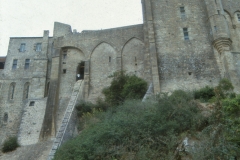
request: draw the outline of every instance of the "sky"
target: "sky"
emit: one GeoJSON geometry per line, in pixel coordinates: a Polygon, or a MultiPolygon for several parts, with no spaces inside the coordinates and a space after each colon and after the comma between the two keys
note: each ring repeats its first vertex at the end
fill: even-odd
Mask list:
{"type": "Polygon", "coordinates": [[[71,25],[72,29],[76,29],[79,33],[83,30],[97,30],[139,24],[143,23],[142,16],[142,11],[141,0],[40,0],[0,0],[0,56],[4,56],[7,54],[9,39],[9,37],[39,37],[43,36],[43,30],[50,30],[50,36],[52,36],[54,22],[59,22],[71,25]]]}

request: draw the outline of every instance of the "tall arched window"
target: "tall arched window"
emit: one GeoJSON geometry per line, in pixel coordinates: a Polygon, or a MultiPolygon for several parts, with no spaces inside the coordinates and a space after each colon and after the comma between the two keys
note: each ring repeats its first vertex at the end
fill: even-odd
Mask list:
{"type": "Polygon", "coordinates": [[[24,86],[23,95],[23,100],[28,99],[29,94],[29,90],[30,84],[29,82],[26,82],[24,86]]]}
{"type": "Polygon", "coordinates": [[[16,83],[14,82],[13,81],[10,85],[9,90],[9,100],[13,100],[14,99],[14,95],[16,83]]]}

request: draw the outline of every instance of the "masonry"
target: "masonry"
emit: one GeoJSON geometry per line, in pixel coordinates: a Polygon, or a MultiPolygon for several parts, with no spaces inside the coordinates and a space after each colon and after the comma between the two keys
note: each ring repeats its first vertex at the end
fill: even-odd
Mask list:
{"type": "Polygon", "coordinates": [[[234,0],[142,0],[144,24],[103,30],[85,30],[80,33],[71,30],[71,26],[63,23],[55,22],[53,37],[49,37],[49,32],[44,30],[43,37],[11,37],[6,60],[1,57],[0,80],[0,144],[7,137],[17,135],[22,145],[27,145],[54,138],[62,120],[76,81],[76,75],[80,73],[80,79],[84,81],[82,96],[84,100],[95,102],[97,98],[104,98],[101,92],[102,89],[110,85],[111,79],[110,75],[117,71],[122,70],[129,74],[134,74],[153,84],[153,89],[155,94],[162,92],[170,92],[176,89],[191,90],[197,89],[207,85],[214,86],[224,77],[230,79],[234,85],[236,93],[240,93],[240,2],[234,0]]]}

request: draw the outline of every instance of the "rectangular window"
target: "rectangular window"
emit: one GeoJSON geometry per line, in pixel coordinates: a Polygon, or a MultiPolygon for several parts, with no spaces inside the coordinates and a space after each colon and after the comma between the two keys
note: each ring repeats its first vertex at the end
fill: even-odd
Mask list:
{"type": "Polygon", "coordinates": [[[25,59],[25,64],[24,69],[29,69],[30,63],[30,59],[25,59]]]}
{"type": "Polygon", "coordinates": [[[63,69],[63,74],[66,74],[66,69],[63,69]]]}
{"type": "Polygon", "coordinates": [[[184,40],[189,40],[189,37],[188,28],[183,28],[184,40]]]}
{"type": "Polygon", "coordinates": [[[184,19],[186,18],[185,8],[184,7],[180,7],[181,18],[184,19]]]}
{"type": "Polygon", "coordinates": [[[240,14],[237,14],[238,20],[240,23],[240,14]]]}
{"type": "Polygon", "coordinates": [[[25,50],[26,44],[25,43],[21,43],[19,51],[22,52],[26,51],[25,50]]]}
{"type": "Polygon", "coordinates": [[[218,28],[217,30],[217,26],[214,26],[215,33],[216,31],[217,33],[218,28]]]}
{"type": "Polygon", "coordinates": [[[63,56],[64,61],[67,57],[67,54],[65,52],[63,55],[63,56]]]}
{"type": "Polygon", "coordinates": [[[36,51],[41,51],[41,43],[37,43],[36,46],[36,51]]]}
{"type": "Polygon", "coordinates": [[[17,68],[17,61],[19,60],[15,59],[14,58],[12,66],[12,70],[18,69],[17,68]]]}

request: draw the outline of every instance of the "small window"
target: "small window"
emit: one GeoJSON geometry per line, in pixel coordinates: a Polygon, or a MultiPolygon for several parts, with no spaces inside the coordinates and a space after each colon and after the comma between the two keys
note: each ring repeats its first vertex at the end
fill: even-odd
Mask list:
{"type": "Polygon", "coordinates": [[[14,58],[12,66],[12,70],[18,69],[17,68],[17,61],[19,60],[15,59],[14,58]]]}
{"type": "Polygon", "coordinates": [[[67,57],[67,54],[65,52],[63,55],[63,56],[64,61],[67,57]]]}
{"type": "Polygon", "coordinates": [[[29,104],[29,106],[34,106],[35,105],[35,101],[31,101],[29,104]]]}
{"type": "Polygon", "coordinates": [[[185,9],[184,7],[180,7],[181,18],[184,19],[186,18],[186,14],[185,9]]]}
{"type": "Polygon", "coordinates": [[[214,30],[216,33],[218,29],[217,26],[214,26],[214,30]]]}
{"type": "Polygon", "coordinates": [[[66,74],[66,69],[63,69],[63,74],[66,74]]]}
{"type": "Polygon", "coordinates": [[[30,84],[28,81],[26,84],[25,82],[23,93],[23,100],[28,99],[29,94],[29,90],[30,84]]]}
{"type": "Polygon", "coordinates": [[[25,59],[25,64],[24,69],[29,69],[30,63],[30,59],[25,59]]]}
{"type": "Polygon", "coordinates": [[[137,67],[137,57],[135,57],[135,64],[137,67]]]}
{"type": "Polygon", "coordinates": [[[189,37],[188,28],[183,28],[184,40],[189,40],[189,37]]]}
{"type": "Polygon", "coordinates": [[[109,62],[111,62],[111,56],[109,56],[109,62]]]}
{"type": "Polygon", "coordinates": [[[220,10],[216,10],[218,11],[218,15],[220,15],[220,10]]]}
{"type": "Polygon", "coordinates": [[[26,51],[25,50],[26,43],[25,45],[25,43],[21,43],[19,51],[22,52],[26,51]]]}
{"type": "Polygon", "coordinates": [[[238,13],[237,16],[239,23],[240,21],[240,13],[238,13]]]}
{"type": "Polygon", "coordinates": [[[41,51],[41,43],[37,43],[36,46],[36,51],[41,51]]]}
{"type": "Polygon", "coordinates": [[[16,83],[14,82],[10,84],[9,93],[9,100],[13,100],[14,98],[15,87],[16,83]]]}

